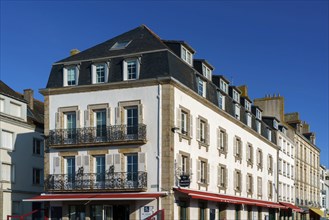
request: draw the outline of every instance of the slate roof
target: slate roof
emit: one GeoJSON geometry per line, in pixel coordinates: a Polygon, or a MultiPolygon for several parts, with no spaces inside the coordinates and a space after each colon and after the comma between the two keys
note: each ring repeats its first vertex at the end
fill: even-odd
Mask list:
{"type": "MultiPolygon", "coordinates": [[[[27,104],[27,119],[28,123],[32,123],[37,125],[38,126],[43,128],[44,124],[44,103],[36,99],[34,99],[33,111],[27,104]]],[[[28,102],[24,99],[24,95],[15,91],[2,81],[0,79],[0,94],[1,94],[5,95],[25,103],[27,103],[28,102]]]]}

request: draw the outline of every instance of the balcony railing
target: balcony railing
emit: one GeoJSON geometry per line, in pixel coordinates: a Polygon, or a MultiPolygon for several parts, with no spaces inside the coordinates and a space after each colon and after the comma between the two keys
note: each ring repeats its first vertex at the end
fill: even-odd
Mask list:
{"type": "Polygon", "coordinates": [[[143,191],[147,189],[147,173],[140,171],[138,172],[123,172],[101,173],[83,173],[73,175],[67,174],[57,174],[49,175],[45,181],[45,187],[46,191],[104,191],[143,191]]]}
{"type": "Polygon", "coordinates": [[[142,124],[135,125],[137,126],[119,125],[108,126],[90,127],[70,129],[60,129],[50,130],[49,135],[47,138],[47,145],[50,146],[57,147],[55,146],[71,145],[103,143],[111,143],[118,144],[119,142],[130,143],[140,142],[145,143],[146,141],[146,125],[142,124]]]}

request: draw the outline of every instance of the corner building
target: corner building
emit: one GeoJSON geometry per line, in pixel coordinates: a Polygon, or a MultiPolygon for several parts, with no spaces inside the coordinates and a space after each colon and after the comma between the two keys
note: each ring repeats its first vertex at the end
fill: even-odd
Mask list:
{"type": "Polygon", "coordinates": [[[267,217],[271,220],[276,219],[280,210],[288,208],[277,201],[277,158],[278,150],[275,133],[262,119],[262,110],[251,102],[245,87],[235,87],[223,76],[213,75],[214,67],[204,59],[192,59],[196,51],[184,41],[162,40],[149,29],[143,25],[91,48],[54,63],[46,87],[40,91],[45,96],[45,134],[47,138],[45,161],[46,194],[29,199],[32,201],[43,201],[51,218],[74,219],[144,219],[153,214],[169,219],[263,219],[267,217]]]}

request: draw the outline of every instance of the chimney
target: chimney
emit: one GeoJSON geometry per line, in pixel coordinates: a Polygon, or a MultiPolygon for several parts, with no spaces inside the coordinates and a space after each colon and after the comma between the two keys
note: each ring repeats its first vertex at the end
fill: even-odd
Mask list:
{"type": "Polygon", "coordinates": [[[31,89],[25,89],[24,92],[24,99],[28,102],[28,106],[31,107],[29,108],[33,110],[34,100],[33,96],[34,94],[33,90],[31,89]]]}
{"type": "Polygon", "coordinates": [[[75,49],[70,50],[70,56],[72,56],[78,54],[80,51],[79,50],[75,48],[75,49]]]}

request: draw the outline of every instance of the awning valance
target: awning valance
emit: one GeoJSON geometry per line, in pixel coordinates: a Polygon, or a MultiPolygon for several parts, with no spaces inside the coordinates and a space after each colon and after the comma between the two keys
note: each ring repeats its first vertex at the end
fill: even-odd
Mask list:
{"type": "Polygon", "coordinates": [[[305,211],[304,210],[300,208],[299,207],[294,205],[290,203],[281,202],[279,203],[287,207],[288,208],[292,209],[292,211],[299,212],[301,213],[305,211]]]}
{"type": "Polygon", "coordinates": [[[276,202],[272,202],[268,201],[254,199],[241,197],[225,195],[216,193],[213,193],[195,190],[186,189],[178,188],[174,188],[175,191],[183,193],[194,199],[200,199],[209,201],[222,202],[224,203],[241,204],[264,207],[273,208],[287,209],[287,207],[276,202]]]}
{"type": "Polygon", "coordinates": [[[166,193],[164,192],[160,192],[158,193],[87,193],[65,194],[42,194],[29,199],[25,199],[22,201],[30,201],[34,202],[43,201],[84,201],[105,200],[152,200],[160,197],[166,195],[166,193]]]}
{"type": "Polygon", "coordinates": [[[315,213],[321,217],[325,217],[324,214],[325,213],[321,210],[317,208],[311,208],[308,210],[310,210],[315,213]]]}

